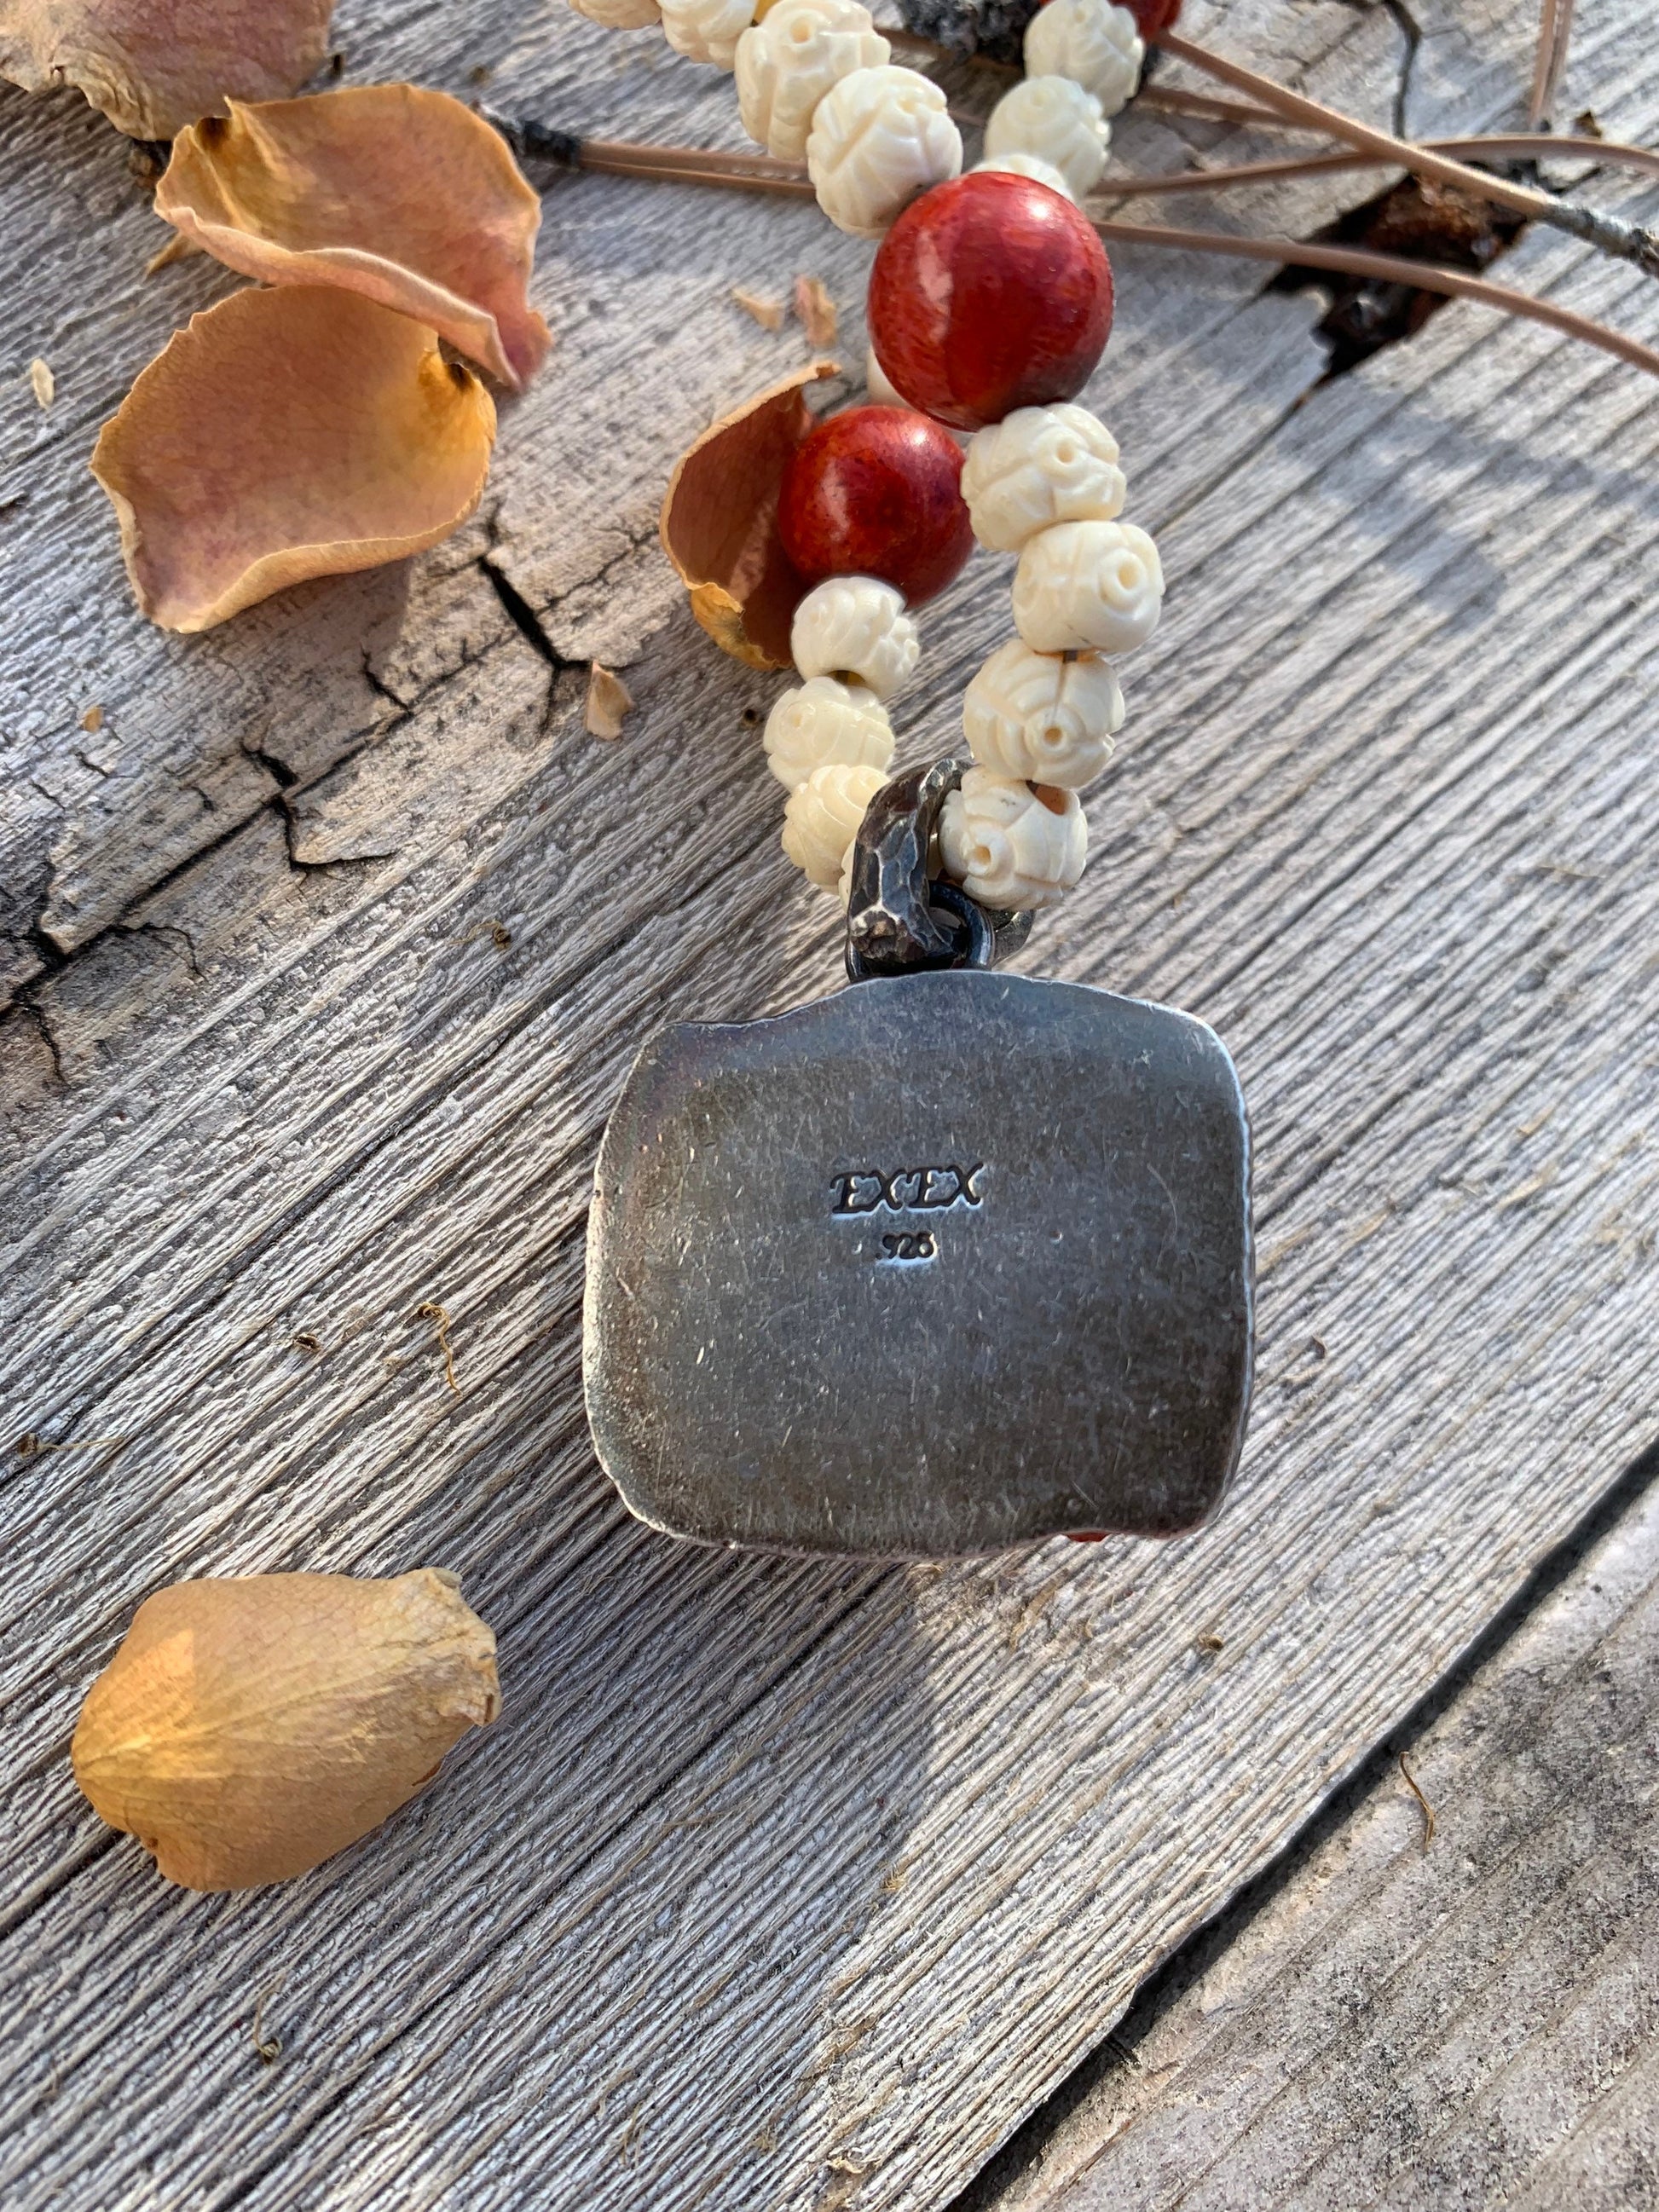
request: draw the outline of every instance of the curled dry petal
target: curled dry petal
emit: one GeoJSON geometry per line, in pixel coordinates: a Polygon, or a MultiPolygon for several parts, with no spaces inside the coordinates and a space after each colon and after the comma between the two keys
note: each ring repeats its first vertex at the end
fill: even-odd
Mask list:
{"type": "Polygon", "coordinates": [[[810,588],[783,550],[776,526],[780,490],[786,465],[815,421],[803,401],[803,388],[817,379],[839,374],[837,363],[819,361],[775,384],[714,425],[680,458],[670,482],[659,522],[664,549],[689,590],[693,614],[721,648],[751,667],[768,669],[790,666],[790,630],[795,608],[810,588]]]}
{"type": "Polygon", "coordinates": [[[155,210],[183,234],[238,271],[271,284],[338,284],[416,319],[513,388],[522,388],[540,366],[550,343],[548,327],[526,295],[541,207],[501,136],[458,100],[441,92],[396,83],[338,89],[307,99],[231,106],[228,121],[210,119],[181,134],[155,194],[155,210]]]}
{"type": "Polygon", "coordinates": [[[265,100],[294,92],[324,60],[333,0],[228,0],[228,5],[205,5],[204,0],[0,0],[0,75],[33,92],[67,83],[77,88],[119,129],[140,139],[165,140],[205,114],[222,112],[227,98],[265,100]]]}
{"type": "Polygon", "coordinates": [[[495,430],[495,407],[483,383],[462,365],[444,360],[432,331],[353,293],[295,287],[238,293],[192,319],[143,372],[98,441],[90,466],[118,509],[125,556],[140,608],[164,629],[201,631],[272,592],[307,578],[374,566],[438,543],[472,512],[483,488],[495,430]]]}
{"type": "Polygon", "coordinates": [[[462,1601],[457,1578],[438,1570],[422,1570],[383,1581],[313,1573],[190,1581],[161,1590],[143,1603],[113,1660],[88,1692],[70,1747],[76,1781],[104,1820],[137,1837],[167,1880],[205,1892],[253,1887],[299,1875],[368,1832],[434,1777],[444,1755],[468,1728],[492,1722],[500,1708],[493,1633],[462,1601]]]}

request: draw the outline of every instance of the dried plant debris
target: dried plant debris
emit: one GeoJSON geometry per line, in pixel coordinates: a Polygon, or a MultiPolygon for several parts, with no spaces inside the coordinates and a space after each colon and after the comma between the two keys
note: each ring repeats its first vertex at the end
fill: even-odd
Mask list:
{"type": "Polygon", "coordinates": [[[475,509],[486,478],[496,417],[484,385],[462,364],[445,360],[433,331],[351,290],[288,286],[238,294],[191,319],[143,373],[98,441],[91,466],[118,513],[125,556],[141,609],[164,629],[198,631],[302,579],[374,566],[436,544],[475,509]]]}
{"type": "Polygon", "coordinates": [[[612,741],[622,736],[624,718],[635,704],[624,682],[617,675],[596,661],[592,664],[585,705],[585,726],[589,735],[612,741]]]}
{"type": "Polygon", "coordinates": [[[547,325],[526,298],[541,205],[501,136],[456,99],[441,92],[397,83],[338,89],[307,98],[246,106],[232,101],[228,120],[210,119],[181,134],[155,195],[155,210],[185,237],[242,273],[270,284],[337,284],[416,319],[505,384],[520,389],[539,368],[551,342],[547,325]]]}
{"type": "Polygon", "coordinates": [[[39,407],[44,411],[52,405],[56,394],[55,376],[49,364],[38,356],[29,363],[28,376],[32,392],[39,407]]]}
{"type": "Polygon", "coordinates": [[[665,551],[688,589],[694,617],[723,649],[750,667],[768,669],[790,666],[790,627],[794,610],[808,587],[783,550],[776,526],[781,479],[788,459],[814,423],[802,392],[814,380],[839,374],[836,363],[819,361],[775,384],[715,423],[683,455],[674,470],[662,509],[660,532],[665,551]]]}
{"type": "Polygon", "coordinates": [[[775,333],[781,330],[787,311],[781,300],[749,291],[734,286],[731,295],[733,302],[763,327],[775,333]]]}
{"type": "Polygon", "coordinates": [[[204,6],[202,0],[0,0],[0,76],[32,92],[72,85],[120,130],[140,140],[167,140],[204,116],[223,112],[228,99],[264,100],[294,93],[317,69],[325,55],[332,0],[225,0],[225,5],[204,6]]]}
{"type": "MultiPolygon", "coordinates": [[[[1527,227],[1523,218],[1450,186],[1408,176],[1320,233],[1310,243],[1347,244],[1367,251],[1481,273],[1513,244],[1527,227]]],[[[1329,375],[1342,374],[1382,349],[1413,335],[1445,302],[1445,295],[1375,278],[1349,277],[1291,264],[1274,281],[1274,289],[1298,290],[1315,284],[1333,294],[1333,304],[1318,328],[1331,353],[1329,375]]]]}
{"type": "Polygon", "coordinates": [[[800,275],[795,280],[793,295],[794,312],[803,326],[809,343],[815,349],[826,349],[835,344],[838,326],[837,311],[823,281],[814,276],[800,275]]]}
{"type": "Polygon", "coordinates": [[[141,1606],[115,1657],[88,1692],[70,1747],[76,1781],[103,1820],[137,1837],[167,1880],[196,1890],[223,1892],[298,1876],[365,1835],[434,1778],[443,1756],[468,1729],[494,1721],[500,1706],[493,1633],[463,1602],[456,1577],[428,1568],[384,1581],[305,1573],[185,1582],[159,1591],[141,1606]]]}

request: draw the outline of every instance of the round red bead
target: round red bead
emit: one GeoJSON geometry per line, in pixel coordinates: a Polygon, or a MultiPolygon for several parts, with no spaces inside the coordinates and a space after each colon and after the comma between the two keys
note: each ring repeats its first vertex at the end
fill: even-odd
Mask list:
{"type": "Polygon", "coordinates": [[[812,584],[836,575],[865,574],[890,582],[915,606],[938,594],[959,573],[974,548],[970,519],[958,487],[963,459],[957,444],[940,425],[908,408],[872,405],[848,410],[817,423],[793,454],[783,479],[777,523],[783,545],[794,567],[812,584]]]}
{"type": "Polygon", "coordinates": [[[1177,21],[1181,12],[1182,0],[1126,0],[1136,19],[1140,35],[1145,41],[1150,44],[1177,21]]]}
{"type": "MultiPolygon", "coordinates": [[[[1150,43],[1176,23],[1181,13],[1182,0],[1120,0],[1120,3],[1127,6],[1136,20],[1138,30],[1144,41],[1150,43]]],[[[1042,0],[1042,4],[1048,4],[1048,0],[1042,0]]]]}
{"type": "Polygon", "coordinates": [[[969,173],[927,191],[897,218],[876,254],[867,295],[868,326],[876,356],[892,385],[914,406],[960,429],[976,429],[1020,407],[1070,400],[1083,388],[1103,352],[1112,324],[1113,288],[1109,263],[1097,233],[1073,204],[1049,187],[1015,173],[988,171],[969,173]]]}

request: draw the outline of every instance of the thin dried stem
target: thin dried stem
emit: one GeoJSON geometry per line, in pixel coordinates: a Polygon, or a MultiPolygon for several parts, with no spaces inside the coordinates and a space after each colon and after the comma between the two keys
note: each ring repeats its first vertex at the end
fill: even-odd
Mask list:
{"type": "Polygon", "coordinates": [[[1559,89],[1568,58],[1575,0],[1543,0],[1539,41],[1528,109],[1528,128],[1534,132],[1553,116],[1559,89]]]}
{"type": "MultiPolygon", "coordinates": [[[[1096,197],[1115,198],[1228,188],[1368,167],[1400,167],[1399,163],[1370,153],[1346,152],[1156,174],[1108,172],[1096,188],[1096,197]]],[[[1427,148],[1461,158],[1575,158],[1593,163],[1625,166],[1659,176],[1659,152],[1613,142],[1539,134],[1426,141],[1427,148]]]]}
{"type": "Polygon", "coordinates": [[[1448,268],[1346,246],[1316,245],[1287,238],[1261,238],[1151,227],[1101,220],[1093,226],[1105,240],[1217,253],[1395,283],[1448,295],[1469,298],[1512,315],[1540,322],[1597,347],[1659,378],[1659,353],[1614,330],[1545,300],[1448,268]]]}
{"type": "Polygon", "coordinates": [[[1214,54],[1171,31],[1162,34],[1158,43],[1174,57],[1243,91],[1290,118],[1319,129],[1365,152],[1385,156],[1417,173],[1569,233],[1615,258],[1632,261],[1650,275],[1659,278],[1659,235],[1647,228],[1490,174],[1366,125],[1284,87],[1240,64],[1214,54]]]}
{"type": "MultiPolygon", "coordinates": [[[[1443,267],[1348,248],[1310,244],[1290,238],[1254,238],[1098,221],[1094,227],[1106,240],[1224,254],[1285,265],[1308,266],[1411,285],[1417,289],[1474,299],[1513,315],[1531,319],[1571,335],[1659,376],[1659,354],[1611,329],[1546,301],[1443,267]]],[[[588,141],[543,125],[489,116],[522,157],[669,181],[748,189],[793,197],[811,197],[813,189],[805,170],[763,155],[625,142],[588,141]]]]}
{"type": "Polygon", "coordinates": [[[1285,118],[1273,110],[1155,82],[1143,82],[1135,97],[1136,105],[1153,110],[1188,115],[1203,120],[1286,128],[1285,118]]]}

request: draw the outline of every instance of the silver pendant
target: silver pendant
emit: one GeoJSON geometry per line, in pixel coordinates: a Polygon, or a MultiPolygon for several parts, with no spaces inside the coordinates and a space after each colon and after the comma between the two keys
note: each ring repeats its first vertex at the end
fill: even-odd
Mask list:
{"type": "Polygon", "coordinates": [[[1083,986],[994,973],[989,962],[1030,917],[990,916],[926,875],[936,809],[967,763],[944,762],[886,787],[860,831],[848,925],[849,988],[783,1015],[748,1024],[677,1025],[645,1048],[629,1075],[601,1146],[589,1232],[583,1357],[587,1408],[599,1459],[633,1513],[655,1528],[698,1541],[791,1553],[937,1558],[991,1553],[1063,1533],[1166,1535],[1197,1526],[1215,1510],[1238,1463],[1251,1384],[1252,1302],[1248,1127],[1236,1069],[1214,1032],[1190,1015],[1083,986]]]}

